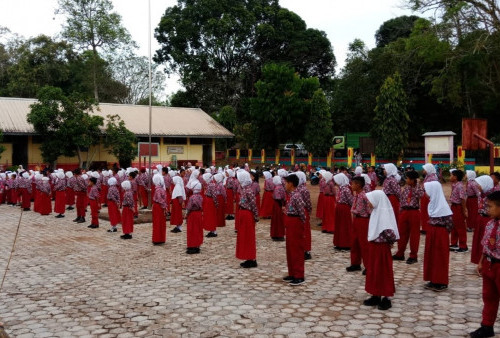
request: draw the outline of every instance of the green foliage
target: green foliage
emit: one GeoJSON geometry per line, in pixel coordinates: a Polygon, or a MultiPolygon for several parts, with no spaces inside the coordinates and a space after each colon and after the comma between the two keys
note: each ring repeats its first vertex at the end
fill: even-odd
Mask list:
{"type": "Polygon", "coordinates": [[[393,77],[388,77],[384,83],[380,90],[380,94],[377,98],[377,105],[375,109],[375,116],[373,120],[372,136],[377,140],[376,152],[377,156],[393,161],[398,159],[402,154],[404,149],[408,144],[408,126],[410,119],[407,113],[407,97],[403,87],[401,77],[399,73],[395,73],[393,77]]]}
{"type": "Polygon", "coordinates": [[[60,155],[73,156],[78,155],[81,167],[83,164],[82,152],[87,151],[87,164],[90,164],[89,157],[90,147],[99,143],[101,134],[100,128],[103,124],[103,118],[91,114],[93,107],[93,101],[80,96],[76,94],[66,96],[60,88],[50,87],[42,87],[37,96],[38,102],[31,105],[31,110],[27,117],[27,121],[33,125],[35,132],[42,137],[41,151],[43,160],[48,163],[54,163],[60,155]]]}
{"type": "Polygon", "coordinates": [[[93,79],[94,100],[99,101],[99,83],[97,79],[99,73],[98,68],[99,60],[98,49],[102,49],[105,52],[110,52],[122,45],[131,43],[131,38],[129,33],[121,24],[121,16],[113,11],[113,6],[111,0],[58,0],[59,7],[56,11],[56,13],[66,14],[66,23],[63,27],[63,37],[83,50],[92,50],[92,65],[91,72],[93,79]]]}
{"type": "Polygon", "coordinates": [[[285,65],[274,64],[270,64],[263,67],[262,72],[262,79],[258,81],[256,85],[257,91],[257,96],[251,99],[250,102],[252,121],[255,126],[255,146],[262,147],[270,146],[276,148],[280,143],[284,143],[290,141],[294,143],[302,139],[304,135],[304,127],[310,120],[311,105],[314,93],[319,89],[319,80],[316,78],[302,78],[291,68],[285,65]]]}
{"type": "Polygon", "coordinates": [[[307,28],[304,21],[296,14],[280,7],[277,0],[178,0],[177,5],[167,9],[156,29],[155,36],[161,46],[154,58],[157,63],[166,63],[167,71],[180,73],[182,83],[186,89],[185,93],[177,93],[172,100],[172,105],[179,106],[188,102],[190,106],[200,107],[210,113],[219,111],[223,106],[230,105],[240,113],[243,99],[254,96],[254,84],[259,78],[261,67],[268,62],[286,62],[296,69],[302,76],[316,76],[327,81],[334,74],[335,60],[330,42],[323,32],[307,28]]]}
{"type": "Polygon", "coordinates": [[[377,31],[375,35],[376,43],[377,47],[383,47],[396,40],[400,38],[405,38],[409,37],[412,31],[415,21],[420,18],[416,16],[399,16],[401,17],[394,18],[384,22],[377,31]]]}
{"type": "Polygon", "coordinates": [[[332,125],[332,121],[330,112],[330,108],[324,93],[320,88],[314,92],[311,104],[309,120],[306,126],[303,141],[306,149],[316,156],[325,156],[332,145],[333,132],[332,125]]]}
{"type": "Polygon", "coordinates": [[[104,143],[105,147],[108,148],[108,153],[114,155],[118,160],[122,168],[130,167],[131,162],[137,157],[137,149],[136,145],[137,141],[135,134],[130,131],[118,115],[109,115],[107,116],[104,143]]]}

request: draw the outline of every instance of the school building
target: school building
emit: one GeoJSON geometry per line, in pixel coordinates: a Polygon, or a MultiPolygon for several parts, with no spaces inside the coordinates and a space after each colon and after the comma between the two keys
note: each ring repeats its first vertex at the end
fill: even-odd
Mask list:
{"type": "MultiPolygon", "coordinates": [[[[220,138],[231,138],[235,136],[201,109],[152,106],[152,136],[153,150],[157,149],[157,156],[152,156],[152,164],[168,165],[176,160],[179,165],[186,163],[211,165],[215,163],[215,139],[220,138]]],[[[5,169],[13,165],[22,164],[25,169],[43,168],[46,164],[41,157],[40,146],[42,139],[35,132],[31,124],[27,122],[27,116],[30,111],[30,106],[37,100],[18,98],[0,98],[0,128],[4,136],[2,144],[6,149],[0,156],[0,169],[5,169]]],[[[149,148],[149,135],[149,106],[101,103],[93,113],[106,119],[107,115],[118,115],[125,123],[126,127],[136,135],[139,143],[139,148],[143,151],[149,148]]],[[[101,144],[92,147],[82,154],[82,159],[91,162],[95,165],[105,165],[110,166],[119,161],[112,155],[108,154],[108,150],[101,144]]],[[[61,157],[57,161],[57,168],[71,169],[76,168],[79,163],[78,157],[61,157]]],[[[133,166],[148,164],[149,156],[139,156],[133,161],[133,166]]]]}

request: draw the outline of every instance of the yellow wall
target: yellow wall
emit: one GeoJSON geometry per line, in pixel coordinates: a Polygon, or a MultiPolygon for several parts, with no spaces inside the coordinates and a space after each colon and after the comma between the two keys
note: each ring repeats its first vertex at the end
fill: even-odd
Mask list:
{"type": "MultiPolygon", "coordinates": [[[[488,166],[476,166],[475,169],[476,172],[480,174],[490,174],[490,167],[488,166]]],[[[500,172],[500,168],[499,166],[495,166],[494,169],[495,172],[500,172]]]]}
{"type": "MultiPolygon", "coordinates": [[[[163,144],[163,138],[161,138],[159,156],[152,157],[152,161],[155,165],[159,163],[168,164],[171,162],[173,154],[168,154],[168,146],[183,147],[183,154],[175,154],[178,162],[185,160],[189,160],[194,161],[193,165],[195,165],[197,160],[201,165],[203,157],[203,145],[191,145],[188,138],[187,144],[183,145],[177,144],[163,144]]],[[[107,149],[102,145],[98,145],[90,148],[89,161],[97,162],[100,161],[105,161],[111,164],[119,161],[112,155],[108,154],[107,149]]],[[[28,166],[38,166],[44,164],[42,159],[41,152],[39,148],[40,144],[33,144],[31,135],[28,138],[28,166]]],[[[7,162],[11,165],[12,159],[12,144],[3,144],[7,148],[0,160],[0,165],[7,162]]],[[[71,165],[78,164],[78,156],[70,157],[60,156],[57,161],[57,165],[71,165]]],[[[87,152],[81,153],[84,163],[87,159],[87,152]]],[[[134,160],[134,165],[139,162],[139,157],[134,160]]],[[[214,148],[213,146],[213,159],[215,159],[214,148]]],[[[146,161],[148,161],[149,157],[146,157],[146,161]]],[[[144,157],[140,160],[143,161],[144,157]]]]}
{"type": "Polygon", "coordinates": [[[5,148],[4,152],[0,155],[0,166],[3,166],[5,170],[7,167],[12,165],[12,153],[13,151],[12,144],[8,143],[2,143],[1,146],[2,144],[5,148]]]}

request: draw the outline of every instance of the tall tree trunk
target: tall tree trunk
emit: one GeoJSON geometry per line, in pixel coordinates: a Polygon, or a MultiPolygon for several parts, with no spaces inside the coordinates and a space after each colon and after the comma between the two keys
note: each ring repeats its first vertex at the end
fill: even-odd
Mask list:
{"type": "Polygon", "coordinates": [[[93,58],[92,67],[94,91],[94,97],[97,103],[98,102],[99,102],[98,92],[97,81],[97,58],[98,56],[97,51],[95,46],[93,46],[93,58]]]}

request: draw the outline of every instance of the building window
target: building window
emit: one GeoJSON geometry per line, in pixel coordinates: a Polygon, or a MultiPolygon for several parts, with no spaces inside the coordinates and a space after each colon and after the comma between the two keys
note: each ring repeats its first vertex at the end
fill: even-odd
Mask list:
{"type": "Polygon", "coordinates": [[[182,138],[168,137],[164,137],[163,142],[165,144],[179,144],[186,145],[187,143],[187,138],[182,138]]]}
{"type": "Polygon", "coordinates": [[[210,138],[190,138],[190,144],[193,145],[197,145],[212,144],[212,139],[210,138]]]}
{"type": "MultiPolygon", "coordinates": [[[[138,142],[149,143],[149,137],[137,137],[138,142]]],[[[152,143],[160,143],[160,137],[152,137],[151,140],[152,143]]]]}

